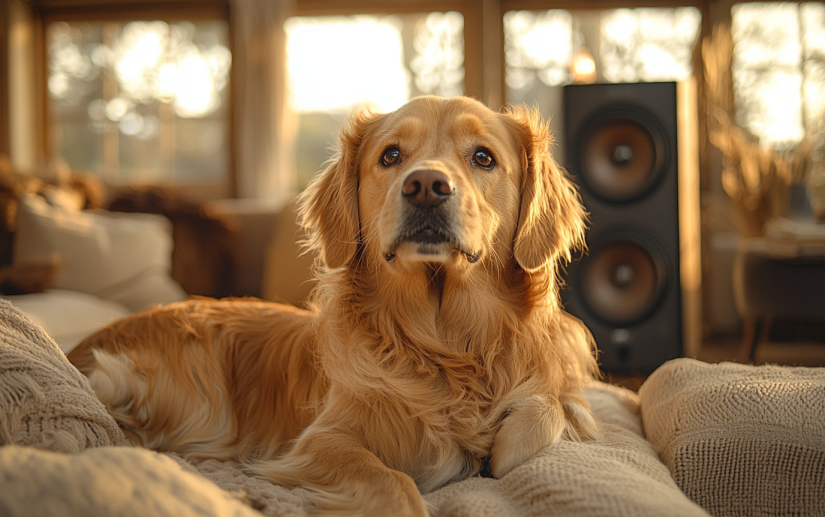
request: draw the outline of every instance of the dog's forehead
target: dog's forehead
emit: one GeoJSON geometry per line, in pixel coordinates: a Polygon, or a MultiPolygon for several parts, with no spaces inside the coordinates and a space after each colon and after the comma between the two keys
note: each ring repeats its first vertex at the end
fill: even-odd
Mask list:
{"type": "Polygon", "coordinates": [[[505,141],[511,138],[506,126],[501,122],[500,116],[480,103],[468,98],[458,97],[454,98],[420,97],[408,103],[386,117],[376,135],[381,142],[412,140],[419,142],[443,143],[466,139],[480,139],[486,141],[505,141]]]}

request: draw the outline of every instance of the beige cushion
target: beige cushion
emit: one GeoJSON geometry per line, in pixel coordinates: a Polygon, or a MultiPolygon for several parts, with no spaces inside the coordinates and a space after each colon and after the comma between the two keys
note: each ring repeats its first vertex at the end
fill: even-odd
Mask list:
{"type": "Polygon", "coordinates": [[[166,217],[150,214],[130,214],[101,211],[80,211],[49,205],[41,196],[27,195],[20,200],[14,246],[14,263],[59,255],[65,270],[54,287],[84,292],[121,303],[133,312],[155,304],[164,304],[185,299],[187,293],[170,277],[172,248],[171,225],[166,217]]]}
{"type": "Polygon", "coordinates": [[[645,433],[682,490],[692,499],[714,515],[724,516],[781,515],[825,515],[825,369],[772,366],[753,366],[730,363],[708,364],[690,359],[678,359],[665,364],[652,374],[639,390],[645,433]]]}
{"type": "MultiPolygon", "coordinates": [[[[442,517],[600,517],[707,517],[707,513],[683,494],[676,485],[669,472],[643,435],[637,396],[633,392],[595,381],[585,393],[604,435],[603,439],[583,443],[561,442],[547,447],[500,479],[473,477],[446,486],[424,496],[425,501],[437,511],[432,514],[442,517]]],[[[193,460],[194,468],[226,490],[244,493],[264,515],[304,515],[301,502],[305,493],[303,489],[294,489],[288,492],[283,488],[249,476],[236,463],[211,460],[200,462],[193,460]]]]}

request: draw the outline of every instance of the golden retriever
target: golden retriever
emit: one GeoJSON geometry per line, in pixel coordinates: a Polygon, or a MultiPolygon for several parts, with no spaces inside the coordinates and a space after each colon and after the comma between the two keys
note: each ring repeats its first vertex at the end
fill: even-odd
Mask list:
{"type": "Polygon", "coordinates": [[[69,354],[70,360],[87,376],[99,397],[136,444],[198,457],[242,459],[259,475],[285,487],[310,487],[318,512],[369,515],[428,515],[421,494],[487,469],[498,479],[556,440],[589,440],[599,433],[581,389],[597,370],[587,330],[559,308],[557,269],[583,241],[585,215],[577,190],[549,154],[550,133],[537,114],[520,108],[499,114],[468,98],[419,97],[391,114],[355,114],[342,131],[338,156],[304,193],[301,217],[309,236],[308,244],[322,259],[311,311],[255,300],[192,300],[140,313],[101,330],[69,354]]]}

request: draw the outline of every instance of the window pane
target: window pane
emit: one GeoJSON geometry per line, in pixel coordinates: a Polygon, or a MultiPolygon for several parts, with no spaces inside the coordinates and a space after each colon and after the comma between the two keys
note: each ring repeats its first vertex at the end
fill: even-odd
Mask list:
{"type": "Polygon", "coordinates": [[[758,138],[761,144],[778,149],[788,149],[801,142],[807,133],[821,131],[825,102],[825,9],[821,3],[749,3],[735,5],[732,9],[732,21],[731,30],[734,46],[732,67],[737,123],[746,128],[758,138]]]}
{"type": "Polygon", "coordinates": [[[699,32],[701,17],[699,10],[693,7],[655,8],[619,9],[603,12],[601,22],[601,51],[605,77],[609,82],[668,81],[684,80],[692,76],[692,49],[699,32]]]}
{"type": "Polygon", "coordinates": [[[192,184],[225,183],[229,175],[228,93],[227,89],[231,59],[228,47],[228,24],[224,21],[174,22],[137,21],[126,23],[98,22],[53,23],[47,29],[48,46],[51,150],[62,157],[72,168],[92,171],[111,184],[146,182],[170,182],[192,184]]]}
{"type": "Polygon", "coordinates": [[[367,15],[343,17],[296,17],[288,19],[284,26],[287,37],[287,68],[289,75],[290,106],[299,116],[299,129],[296,148],[296,162],[299,176],[298,183],[303,187],[329,157],[329,148],[347,113],[359,106],[368,107],[377,112],[388,112],[396,109],[415,96],[426,94],[451,96],[463,94],[464,67],[463,18],[458,12],[399,15],[367,15]]]}
{"type": "Polygon", "coordinates": [[[569,66],[573,51],[572,14],[565,10],[551,10],[543,12],[511,11],[504,14],[505,31],[506,83],[514,92],[530,88],[537,80],[547,86],[556,86],[570,82],[569,66]]]}

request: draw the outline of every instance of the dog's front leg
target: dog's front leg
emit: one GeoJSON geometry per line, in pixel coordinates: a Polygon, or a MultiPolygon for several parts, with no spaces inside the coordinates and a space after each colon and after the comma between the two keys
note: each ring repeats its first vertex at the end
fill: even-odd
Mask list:
{"type": "Polygon", "coordinates": [[[502,477],[534,455],[542,448],[556,442],[560,437],[565,428],[565,415],[561,403],[554,397],[539,395],[534,395],[528,398],[518,400],[513,403],[503,421],[495,437],[491,451],[491,472],[496,479],[502,477]]]}
{"type": "Polygon", "coordinates": [[[411,477],[399,471],[388,468],[345,427],[328,427],[317,421],[306,429],[290,451],[278,459],[259,463],[252,468],[256,473],[272,482],[289,488],[306,487],[316,489],[307,496],[315,505],[317,514],[375,517],[395,516],[404,517],[428,517],[425,504],[415,483],[411,477]]]}

